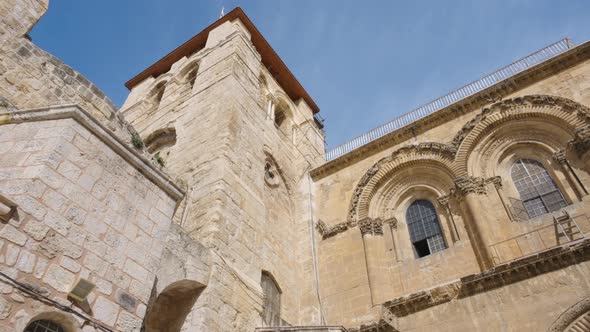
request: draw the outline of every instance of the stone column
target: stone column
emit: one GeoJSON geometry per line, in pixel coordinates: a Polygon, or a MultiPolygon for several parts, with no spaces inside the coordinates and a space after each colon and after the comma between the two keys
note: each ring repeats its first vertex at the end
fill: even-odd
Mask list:
{"type": "Polygon", "coordinates": [[[491,268],[493,264],[481,232],[482,227],[486,222],[485,213],[487,212],[482,208],[477,195],[487,194],[486,185],[492,181],[481,178],[464,176],[455,179],[455,186],[453,192],[461,207],[464,212],[464,218],[465,226],[469,236],[478,263],[482,271],[491,268]]]}
{"type": "Polygon", "coordinates": [[[393,249],[384,235],[384,228],[393,226],[384,222],[380,219],[365,218],[359,222],[359,228],[362,235],[367,267],[368,282],[371,294],[372,305],[382,303],[393,297],[393,286],[390,275],[390,267],[393,263],[393,258],[391,252],[393,249]]]}
{"type": "Polygon", "coordinates": [[[583,196],[584,198],[588,193],[580,180],[566,158],[566,153],[563,148],[552,155],[553,160],[560,164],[562,170],[568,182],[573,189],[579,201],[581,201],[583,196]]]}
{"type": "Polygon", "coordinates": [[[449,225],[448,225],[451,232],[451,239],[453,243],[459,241],[460,239],[460,235],[459,235],[455,221],[449,204],[450,195],[446,194],[448,195],[444,195],[437,198],[438,203],[442,206],[446,213],[449,219],[449,225]]]}

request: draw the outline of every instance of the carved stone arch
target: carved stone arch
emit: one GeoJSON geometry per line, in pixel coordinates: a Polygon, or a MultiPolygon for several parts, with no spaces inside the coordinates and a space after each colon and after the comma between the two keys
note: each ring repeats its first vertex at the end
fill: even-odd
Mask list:
{"type": "Polygon", "coordinates": [[[452,144],[457,150],[455,167],[453,171],[460,176],[468,176],[467,164],[470,154],[483,138],[496,128],[510,121],[522,119],[535,119],[549,121],[561,127],[565,130],[573,132],[577,129],[581,128],[590,120],[590,110],[585,106],[565,98],[545,95],[531,95],[522,97],[513,98],[498,102],[484,109],[473,119],[466,123],[454,138],[452,144]]]}
{"type": "MultiPolygon", "coordinates": [[[[407,194],[410,191],[418,189],[425,191],[431,192],[435,198],[445,195],[454,184],[452,176],[446,167],[441,167],[441,164],[424,161],[418,165],[408,164],[399,168],[392,176],[382,178],[382,184],[378,184],[376,189],[369,203],[367,216],[373,219],[378,218],[385,220],[394,217],[394,209],[399,207],[399,203],[407,194]]],[[[365,217],[363,212],[359,211],[359,221],[365,217]]],[[[432,202],[436,205],[436,200],[432,202]]]]}
{"type": "Polygon", "coordinates": [[[479,177],[486,178],[499,175],[496,169],[506,153],[518,147],[528,146],[530,150],[546,151],[552,154],[563,148],[573,135],[561,126],[557,125],[554,121],[549,121],[529,118],[525,121],[512,121],[498,126],[480,139],[479,143],[472,151],[467,159],[466,171],[469,175],[479,177]]]}
{"type": "Polygon", "coordinates": [[[376,163],[362,176],[355,189],[350,203],[347,221],[354,224],[359,220],[368,216],[370,202],[373,196],[383,183],[397,171],[406,167],[418,167],[426,165],[434,165],[431,167],[438,167],[448,173],[450,178],[456,178],[452,171],[453,157],[455,150],[450,146],[439,143],[419,143],[421,144],[403,147],[393,152],[391,156],[383,158],[376,163]]]}
{"type": "Polygon", "coordinates": [[[558,317],[549,328],[546,332],[590,332],[590,297],[586,297],[569,308],[558,317]]]}

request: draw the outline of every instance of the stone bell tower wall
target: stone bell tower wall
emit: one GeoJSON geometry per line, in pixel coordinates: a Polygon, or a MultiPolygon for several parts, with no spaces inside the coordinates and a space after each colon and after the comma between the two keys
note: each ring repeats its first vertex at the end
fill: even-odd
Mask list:
{"type": "Polygon", "coordinates": [[[168,169],[187,186],[187,196],[174,219],[186,232],[212,250],[212,273],[209,285],[198,299],[191,315],[207,331],[251,330],[262,325],[261,315],[263,300],[260,276],[264,270],[273,276],[281,290],[281,317],[284,322],[295,325],[320,321],[314,280],[310,223],[311,194],[308,171],[323,158],[323,136],[315,125],[310,107],[302,100],[292,101],[265,67],[251,39],[251,34],[237,18],[223,23],[209,32],[205,47],[175,62],[168,72],[154,78],[148,78],[133,88],[122,110],[124,117],[137,128],[142,138],[149,143],[154,132],[174,132],[174,143],[160,152],[168,169]],[[287,130],[279,130],[269,112],[270,100],[286,111],[287,130]],[[160,102],[154,104],[151,91],[160,84],[164,90],[160,102]],[[184,75],[197,65],[198,69],[193,85],[184,75]],[[265,176],[265,165],[272,166],[272,176],[265,176]]]}

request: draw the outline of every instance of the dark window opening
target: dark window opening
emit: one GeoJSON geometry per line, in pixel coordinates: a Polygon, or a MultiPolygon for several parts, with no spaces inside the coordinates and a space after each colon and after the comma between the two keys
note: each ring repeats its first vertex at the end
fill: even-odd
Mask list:
{"type": "Polygon", "coordinates": [[[284,110],[283,112],[280,108],[275,111],[275,125],[280,128],[284,121],[286,120],[286,116],[284,110]]]}
{"type": "Polygon", "coordinates": [[[188,79],[191,88],[193,87],[196,80],[198,69],[198,67],[195,67],[195,68],[191,70],[187,76],[187,81],[188,79]]]}
{"type": "Polygon", "coordinates": [[[24,332],[65,332],[64,328],[58,324],[52,321],[48,320],[38,320],[31,323],[25,328],[24,332]]]}
{"type": "Polygon", "coordinates": [[[431,254],[430,250],[428,246],[428,240],[424,239],[413,243],[415,252],[417,257],[422,257],[427,256],[431,254]]]}
{"type": "Polygon", "coordinates": [[[433,253],[446,249],[446,245],[442,233],[436,211],[432,203],[427,200],[415,200],[408,208],[406,212],[406,220],[410,235],[410,239],[413,245],[415,254],[418,258],[427,256],[433,253]]]}
{"type": "Polygon", "coordinates": [[[165,91],[165,82],[161,82],[155,87],[152,93],[152,97],[156,105],[159,105],[163,97],[163,95],[165,91]]]}

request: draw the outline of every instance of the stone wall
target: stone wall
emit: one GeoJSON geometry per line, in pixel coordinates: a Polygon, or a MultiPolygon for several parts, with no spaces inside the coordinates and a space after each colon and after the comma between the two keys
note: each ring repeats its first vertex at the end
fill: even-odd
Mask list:
{"type": "Polygon", "coordinates": [[[48,1],[44,0],[7,0],[0,5],[0,111],[14,109],[29,109],[55,105],[76,104],[81,106],[123,140],[130,142],[133,129],[126,124],[116,112],[117,108],[112,102],[99,88],[80,73],[74,70],[57,58],[38,47],[32,42],[26,34],[47,10],[48,1]]]}
{"type": "MultiPolygon", "coordinates": [[[[181,254],[181,250],[174,250],[182,241],[171,241],[169,236],[179,237],[170,231],[172,216],[182,193],[163,173],[118,140],[85,112],[75,106],[34,111],[15,111],[5,116],[0,129],[0,144],[3,152],[0,161],[0,193],[14,203],[16,211],[9,220],[0,225],[2,271],[22,284],[29,285],[48,298],[69,305],[66,295],[80,278],[88,279],[97,286],[90,295],[87,302],[93,313],[86,316],[116,330],[135,331],[140,327],[149,301],[156,276],[162,274],[162,270],[172,274],[170,257],[181,254]]],[[[29,321],[57,310],[18,291],[2,278],[2,325],[7,331],[22,330],[29,321]]],[[[202,262],[200,254],[204,249],[181,255],[184,269],[190,279],[206,284],[207,268],[202,262]]],[[[82,322],[66,314],[72,326],[80,326],[82,322]]],[[[170,284],[170,277],[159,277],[170,284]]]]}
{"type": "MultiPolygon", "coordinates": [[[[589,169],[585,157],[572,150],[568,141],[575,139],[574,128],[585,128],[587,108],[590,104],[590,65],[588,45],[584,44],[558,60],[525,73],[495,90],[485,91],[451,110],[444,110],[382,139],[360,155],[354,153],[313,170],[318,228],[325,237],[319,244],[321,295],[328,323],[358,326],[381,320],[380,304],[387,300],[433,287],[560,243],[555,237],[553,215],[549,214],[529,221],[517,220],[509,200],[518,196],[506,165],[493,163],[510,155],[524,155],[545,160],[547,166],[570,205],[566,210],[578,223],[583,232],[590,231],[588,197],[581,186],[590,187],[589,169]],[[435,204],[448,249],[420,259],[415,258],[405,222],[405,208],[412,198],[431,199],[435,204]],[[560,107],[544,106],[518,97],[531,95],[555,96],[569,106],[560,107]],[[476,126],[480,136],[468,139],[480,145],[467,149],[460,139],[476,126]],[[570,170],[550,155],[560,149],[565,149],[570,170]],[[471,198],[455,200],[453,191],[462,191],[466,194],[477,191],[471,198]],[[469,184],[465,186],[457,181],[458,175],[467,177],[469,184]],[[362,226],[363,222],[376,225],[378,232],[362,226]],[[537,120],[535,112],[548,114],[544,120],[537,120]],[[460,158],[467,158],[463,166],[455,166],[460,158]],[[500,112],[507,118],[513,116],[513,121],[501,120],[500,112]],[[493,176],[501,176],[495,185],[493,176]]],[[[416,320],[416,330],[425,329],[417,316],[416,320]]],[[[410,330],[409,325],[400,331],[410,330]]]]}
{"type": "Polygon", "coordinates": [[[175,219],[182,228],[213,251],[210,284],[198,298],[191,314],[204,331],[248,331],[262,325],[260,316],[262,305],[261,272],[265,271],[271,274],[281,289],[281,318],[288,323],[297,325],[320,321],[314,284],[312,252],[310,238],[310,210],[311,198],[308,171],[323,159],[323,135],[315,126],[310,108],[302,101],[291,101],[262,65],[260,56],[253,47],[249,34],[237,22],[227,22],[210,32],[206,47],[174,64],[169,72],[155,78],[149,78],[134,87],[122,109],[125,118],[136,127],[145,141],[150,142],[154,132],[166,132],[174,137],[165,149],[156,149],[165,160],[166,168],[187,185],[187,200],[181,205],[175,219]],[[288,131],[279,130],[268,113],[269,99],[287,108],[288,131]],[[153,102],[154,89],[164,88],[161,100],[153,102]],[[198,67],[194,86],[185,76],[198,67]],[[264,174],[267,163],[273,175],[264,174]]]}
{"type": "Polygon", "coordinates": [[[588,241],[580,243],[556,249],[546,253],[496,268],[485,276],[477,275],[466,277],[454,283],[428,290],[432,296],[431,301],[440,302],[435,305],[415,299],[413,305],[394,307],[390,309],[401,316],[393,323],[398,331],[423,331],[427,330],[446,331],[550,331],[550,328],[557,328],[553,331],[577,331],[567,327],[575,320],[576,316],[571,317],[560,324],[559,319],[567,309],[574,307],[581,302],[590,298],[590,286],[587,281],[590,271],[588,241]],[[403,311],[410,309],[411,314],[403,311]]]}

